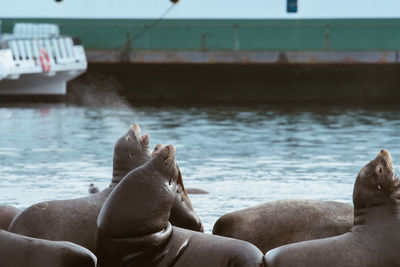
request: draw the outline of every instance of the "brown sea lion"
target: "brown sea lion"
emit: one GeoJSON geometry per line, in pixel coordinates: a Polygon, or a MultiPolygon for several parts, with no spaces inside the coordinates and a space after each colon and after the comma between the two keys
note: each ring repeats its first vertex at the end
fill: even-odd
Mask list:
{"type": "Polygon", "coordinates": [[[98,214],[105,200],[112,191],[117,183],[122,179],[127,172],[143,164],[149,160],[151,156],[149,145],[149,135],[141,135],[140,127],[136,124],[132,124],[127,133],[117,141],[114,147],[113,172],[112,182],[109,188],[104,189],[98,193],[81,198],[68,200],[62,200],[43,202],[30,206],[22,212],[14,219],[9,228],[9,231],[15,233],[31,237],[57,241],[69,241],[82,246],[95,253],[95,242],[96,222],[98,214]]]}
{"type": "Polygon", "coordinates": [[[195,188],[187,188],[186,191],[188,194],[209,194],[209,192],[201,189],[195,188]]]}
{"type": "Polygon", "coordinates": [[[9,226],[11,222],[14,218],[16,216],[21,212],[20,210],[14,207],[6,205],[0,205],[0,229],[7,230],[8,230],[9,226]]]}
{"type": "Polygon", "coordinates": [[[354,212],[354,226],[350,232],[339,236],[296,243],[287,245],[273,249],[266,254],[268,266],[283,266],[288,267],[292,266],[301,267],[324,266],[328,267],[333,266],[350,267],[361,266],[365,267],[390,266],[400,266],[400,182],[394,173],[391,156],[387,150],[381,150],[377,157],[361,169],[355,182],[353,194],[354,212]]]}
{"type": "MultiPolygon", "coordinates": [[[[28,208],[15,218],[9,228],[11,232],[32,237],[57,241],[69,241],[77,244],[89,249],[95,253],[95,242],[96,220],[101,207],[108,196],[114,188],[123,178],[128,173],[137,167],[142,165],[150,159],[151,155],[149,147],[149,135],[146,134],[142,135],[140,128],[137,124],[132,124],[127,133],[117,141],[114,148],[113,169],[113,176],[111,186],[103,190],[98,193],[82,198],[67,200],[49,201],[36,204],[28,208]]],[[[176,201],[174,205],[174,212],[171,216],[171,220],[173,224],[195,230],[203,230],[202,224],[198,216],[195,212],[181,182],[179,189],[180,194],[176,194],[176,201]]]]}
{"type": "MultiPolygon", "coordinates": [[[[181,171],[177,165],[178,173],[178,180],[176,184],[176,190],[175,199],[171,210],[171,214],[169,220],[172,225],[180,227],[191,230],[203,232],[204,231],[203,226],[201,222],[199,217],[195,211],[189,198],[184,186],[181,171]]],[[[158,153],[163,147],[163,145],[159,144],[155,146],[155,147],[152,153],[153,156],[158,153]]]]}
{"type": "Polygon", "coordinates": [[[328,201],[302,200],[279,200],[226,214],[219,218],[215,224],[213,230],[213,234],[234,238],[247,241],[255,245],[264,253],[274,248],[287,244],[303,241],[328,237],[339,235],[348,232],[353,225],[353,208],[350,204],[328,201]]]}
{"type": "Polygon", "coordinates": [[[96,267],[96,258],[89,250],[69,242],[57,242],[31,238],[15,234],[0,229],[0,267],[73,267],[96,267]]]}
{"type": "Polygon", "coordinates": [[[95,186],[92,182],[89,186],[88,192],[90,193],[88,194],[95,194],[99,192],[100,191],[97,186],[95,186]]]}
{"type": "Polygon", "coordinates": [[[104,204],[99,215],[97,223],[97,242],[98,267],[131,266],[139,267],[150,266],[154,267],[165,266],[175,267],[186,266],[196,267],[213,266],[264,266],[264,256],[254,245],[243,241],[196,232],[173,226],[169,223],[169,219],[178,185],[181,178],[179,169],[175,162],[175,147],[168,145],[160,149],[149,162],[129,173],[122,182],[118,184],[104,204]]]}

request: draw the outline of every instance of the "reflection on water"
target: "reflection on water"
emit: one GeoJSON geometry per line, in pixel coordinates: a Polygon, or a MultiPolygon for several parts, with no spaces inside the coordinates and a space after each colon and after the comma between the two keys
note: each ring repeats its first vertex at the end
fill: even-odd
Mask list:
{"type": "Polygon", "coordinates": [[[23,208],[42,200],[74,198],[87,195],[89,184],[93,182],[100,188],[106,187],[111,181],[113,145],[117,138],[126,132],[131,121],[140,124],[144,132],[150,133],[152,147],[159,143],[176,145],[177,151],[177,160],[182,172],[186,186],[199,188],[209,191],[209,195],[191,195],[193,204],[205,224],[206,231],[210,232],[214,223],[221,214],[273,200],[288,198],[302,198],[351,202],[354,179],[361,167],[374,157],[382,147],[391,152],[395,162],[399,159],[400,111],[386,110],[333,108],[242,107],[161,107],[105,108],[72,107],[61,104],[56,105],[0,106],[0,203],[8,204],[23,208]]]}

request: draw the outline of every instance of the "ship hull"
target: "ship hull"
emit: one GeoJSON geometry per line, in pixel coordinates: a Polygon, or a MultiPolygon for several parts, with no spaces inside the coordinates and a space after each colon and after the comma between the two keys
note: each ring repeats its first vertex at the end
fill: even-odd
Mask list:
{"type": "MultiPolygon", "coordinates": [[[[131,62],[136,63],[198,63],[253,62],[270,63],[271,58],[268,54],[273,55],[272,62],[277,62],[275,54],[290,52],[300,53],[306,57],[300,63],[307,62],[318,63],[321,59],[325,64],[331,58],[349,62],[363,62],[365,57],[374,57],[373,62],[379,63],[386,60],[385,52],[394,53],[400,50],[400,36],[398,32],[400,25],[400,19],[305,19],[294,20],[280,19],[228,19],[224,20],[210,19],[169,19],[161,21],[153,28],[146,30],[155,21],[150,19],[36,19],[23,18],[25,19],[2,19],[4,32],[10,32],[13,24],[18,21],[31,22],[54,23],[58,24],[62,33],[79,37],[84,45],[89,62],[106,63],[131,62]],[[358,54],[362,56],[358,60],[358,54]]],[[[388,62],[398,62],[388,57],[388,62]]],[[[291,63],[291,59],[288,55],[288,62],[291,63]]]]}
{"type": "Polygon", "coordinates": [[[36,99],[41,97],[46,98],[62,99],[66,94],[66,85],[67,81],[71,80],[79,75],[85,71],[81,70],[77,70],[75,71],[68,71],[58,72],[54,75],[38,74],[30,74],[22,75],[17,79],[5,79],[0,82],[0,98],[4,99],[5,98],[24,98],[28,99],[31,97],[36,99]]]}

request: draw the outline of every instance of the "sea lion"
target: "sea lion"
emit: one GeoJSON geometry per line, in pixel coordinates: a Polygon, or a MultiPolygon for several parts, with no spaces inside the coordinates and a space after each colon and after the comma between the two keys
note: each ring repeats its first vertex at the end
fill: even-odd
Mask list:
{"type": "Polygon", "coordinates": [[[81,198],[75,199],[43,202],[32,205],[16,216],[9,227],[9,231],[15,233],[31,237],[57,241],[69,241],[84,247],[95,253],[95,242],[96,222],[98,214],[105,200],[112,191],[117,183],[124,177],[125,173],[143,164],[149,160],[151,156],[149,145],[149,134],[141,135],[140,127],[136,124],[132,124],[127,133],[119,139],[117,141],[114,147],[113,170],[113,176],[111,186],[98,193],[81,198]]]}
{"type": "Polygon", "coordinates": [[[226,214],[219,218],[215,224],[213,230],[213,234],[234,238],[247,241],[255,245],[264,253],[274,248],[287,244],[303,241],[328,237],[339,235],[349,231],[353,225],[353,208],[350,204],[328,201],[302,200],[278,200],[226,214]]]}
{"type": "Polygon", "coordinates": [[[366,267],[371,266],[400,266],[400,256],[399,252],[400,246],[400,182],[394,173],[391,156],[387,150],[381,150],[375,159],[362,168],[356,179],[353,192],[354,214],[354,226],[350,232],[339,236],[296,243],[287,245],[273,249],[266,254],[268,267],[283,266],[287,267],[294,266],[300,267],[305,266],[335,266],[350,267],[361,266],[366,267]]]}
{"type": "Polygon", "coordinates": [[[209,192],[201,189],[195,188],[187,188],[186,191],[188,194],[209,194],[209,192]]]}
{"type": "Polygon", "coordinates": [[[180,177],[180,172],[175,161],[175,147],[168,145],[154,153],[152,159],[144,165],[130,172],[116,187],[104,204],[100,212],[97,223],[97,239],[98,267],[125,266],[151,266],[155,267],[162,266],[178,267],[183,266],[199,267],[210,266],[263,266],[264,255],[253,245],[248,242],[196,232],[170,225],[169,219],[172,207],[175,201],[175,196],[180,177]]]}
{"type": "Polygon", "coordinates": [[[6,205],[0,205],[0,229],[7,230],[8,230],[9,226],[11,222],[14,218],[17,215],[21,212],[20,210],[14,207],[6,205]]]}
{"type": "MultiPolygon", "coordinates": [[[[109,195],[117,184],[122,180],[124,176],[132,170],[148,161],[151,157],[151,153],[149,147],[149,134],[142,135],[140,127],[136,124],[132,124],[129,130],[125,135],[118,139],[114,147],[113,170],[113,176],[111,186],[97,193],[83,198],[68,200],[63,200],[43,202],[33,205],[25,210],[13,220],[9,228],[11,232],[32,237],[57,241],[69,241],[85,247],[95,253],[95,242],[96,222],[98,214],[105,200],[109,195]]],[[[203,227],[198,215],[194,211],[190,201],[184,189],[182,181],[181,185],[180,194],[176,195],[177,200],[174,206],[174,213],[170,216],[174,224],[191,229],[202,231],[203,227]]]]}
{"type": "Polygon", "coordinates": [[[57,242],[31,238],[15,234],[0,229],[0,267],[65,267],[96,267],[96,257],[88,250],[72,243],[68,242],[57,242]]]}
{"type": "MultiPolygon", "coordinates": [[[[181,172],[178,166],[175,167],[178,169],[178,180],[176,184],[176,188],[175,199],[171,210],[171,214],[169,220],[172,225],[180,227],[191,230],[202,232],[204,231],[203,226],[199,217],[195,211],[189,198],[184,186],[181,172]]],[[[164,146],[161,144],[157,144],[152,152],[152,156],[156,155],[164,146]]]]}
{"type": "Polygon", "coordinates": [[[95,186],[92,182],[89,186],[88,192],[90,193],[88,194],[95,194],[99,192],[100,191],[97,186],[95,186]]]}

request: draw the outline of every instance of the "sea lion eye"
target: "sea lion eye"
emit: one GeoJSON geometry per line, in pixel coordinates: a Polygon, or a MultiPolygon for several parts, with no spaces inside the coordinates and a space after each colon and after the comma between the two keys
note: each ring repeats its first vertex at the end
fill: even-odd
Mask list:
{"type": "Polygon", "coordinates": [[[379,173],[382,173],[382,168],[383,167],[379,166],[379,173]]]}
{"type": "Polygon", "coordinates": [[[128,142],[132,141],[131,140],[130,136],[126,136],[126,141],[128,142]]]}

